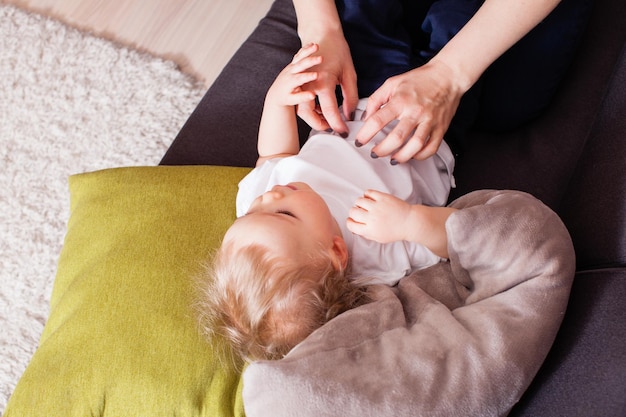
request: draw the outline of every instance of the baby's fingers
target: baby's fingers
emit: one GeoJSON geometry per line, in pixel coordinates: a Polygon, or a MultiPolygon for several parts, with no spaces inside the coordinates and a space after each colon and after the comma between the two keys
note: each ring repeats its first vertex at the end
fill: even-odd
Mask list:
{"type": "Polygon", "coordinates": [[[300,91],[295,91],[290,94],[286,104],[292,106],[300,105],[311,101],[315,99],[315,95],[313,92],[302,90],[298,90],[300,91]]]}
{"type": "Polygon", "coordinates": [[[317,79],[317,72],[305,72],[291,75],[286,81],[285,87],[289,90],[285,98],[285,104],[294,106],[302,104],[306,102],[313,102],[315,99],[315,92],[304,90],[302,86],[317,79]]]}
{"type": "Polygon", "coordinates": [[[323,59],[322,56],[314,56],[310,57],[307,57],[297,62],[293,63],[289,65],[289,71],[291,74],[295,74],[303,72],[321,63],[323,59]]]}
{"type": "Polygon", "coordinates": [[[369,189],[364,192],[364,198],[368,199],[369,200],[377,201],[386,198],[386,196],[390,196],[390,194],[376,190],[372,189],[369,189]]]}
{"type": "Polygon", "coordinates": [[[296,62],[296,61],[312,54],[318,51],[319,49],[319,45],[313,42],[311,42],[307,44],[302,46],[301,47],[294,56],[292,60],[292,62],[296,62]]]}
{"type": "Polygon", "coordinates": [[[300,48],[300,50],[296,53],[292,59],[291,64],[295,64],[317,52],[319,50],[319,46],[314,43],[310,43],[300,48]]]}
{"type": "Polygon", "coordinates": [[[301,72],[292,74],[289,76],[291,81],[289,82],[292,88],[300,87],[307,83],[314,81],[318,78],[318,73],[314,71],[310,71],[308,72],[301,72]]]}
{"type": "Polygon", "coordinates": [[[364,223],[361,223],[357,221],[350,217],[346,220],[346,225],[349,231],[355,234],[359,235],[363,235],[366,233],[367,227],[364,223]]]}
{"type": "Polygon", "coordinates": [[[349,218],[355,222],[362,224],[367,222],[368,210],[365,208],[356,204],[349,210],[348,214],[349,218]]]}

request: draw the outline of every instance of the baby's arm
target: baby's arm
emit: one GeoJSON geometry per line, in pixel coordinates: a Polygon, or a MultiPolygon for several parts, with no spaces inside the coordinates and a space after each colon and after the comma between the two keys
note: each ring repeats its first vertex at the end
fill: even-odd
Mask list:
{"type": "Polygon", "coordinates": [[[398,241],[409,241],[421,244],[442,258],[448,258],[447,237],[445,226],[447,219],[456,209],[445,207],[431,207],[418,204],[412,205],[390,194],[372,190],[367,190],[364,195],[356,201],[354,206],[350,211],[347,226],[350,231],[371,240],[383,243],[398,241]]]}
{"type": "Polygon", "coordinates": [[[314,92],[301,90],[303,85],[317,79],[317,72],[306,71],[321,62],[322,56],[310,56],[318,50],[318,44],[309,44],[300,49],[291,62],[279,74],[267,92],[260,124],[257,147],[259,155],[257,166],[268,159],[293,155],[299,153],[299,141],[295,106],[301,103],[314,100],[315,96],[314,92]]]}

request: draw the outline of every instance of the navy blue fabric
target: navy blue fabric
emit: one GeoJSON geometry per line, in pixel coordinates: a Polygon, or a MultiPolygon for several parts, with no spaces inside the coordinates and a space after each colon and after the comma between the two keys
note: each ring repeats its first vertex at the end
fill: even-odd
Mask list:
{"type": "Polygon", "coordinates": [[[427,36],[428,41],[426,45],[421,45],[419,53],[426,59],[430,59],[444,47],[473,16],[483,3],[483,0],[435,0],[431,5],[421,25],[421,29],[427,36]]]}
{"type": "Polygon", "coordinates": [[[593,0],[562,0],[555,10],[541,23],[494,63],[483,76],[482,90],[478,118],[476,124],[479,128],[492,131],[511,130],[536,117],[544,110],[551,101],[576,52],[589,19],[592,7],[593,0]]]}
{"type": "MultiPolygon", "coordinates": [[[[498,60],[463,98],[446,137],[457,154],[467,147],[465,133],[473,125],[489,131],[510,130],[534,118],[548,105],[573,57],[585,28],[591,8],[591,0],[564,0],[546,19],[498,60]]],[[[471,18],[482,5],[483,0],[336,0],[337,7],[346,39],[350,46],[358,78],[359,96],[370,96],[388,77],[406,72],[425,63],[444,47],[448,42],[471,18]]]]}
{"type": "Polygon", "coordinates": [[[417,61],[418,56],[412,52],[412,40],[407,29],[404,24],[406,18],[402,2],[398,0],[336,0],[337,8],[342,24],[344,35],[349,45],[357,74],[358,89],[360,98],[369,96],[389,77],[406,72],[422,64],[424,61],[417,61]]]}

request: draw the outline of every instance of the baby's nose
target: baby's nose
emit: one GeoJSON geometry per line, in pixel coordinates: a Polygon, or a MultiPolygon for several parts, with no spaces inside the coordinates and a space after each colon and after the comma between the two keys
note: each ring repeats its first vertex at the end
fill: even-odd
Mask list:
{"type": "Polygon", "coordinates": [[[275,189],[273,189],[263,194],[263,201],[265,202],[269,202],[280,199],[283,197],[283,193],[279,191],[281,190],[275,189]]]}

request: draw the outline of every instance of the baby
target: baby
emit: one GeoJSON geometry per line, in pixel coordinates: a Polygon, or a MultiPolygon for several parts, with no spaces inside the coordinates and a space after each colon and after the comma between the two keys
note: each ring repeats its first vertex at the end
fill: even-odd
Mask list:
{"type": "MultiPolygon", "coordinates": [[[[279,74],[267,93],[258,136],[259,159],[256,168],[240,182],[237,198],[237,219],[226,233],[205,279],[199,305],[201,326],[207,335],[226,338],[235,356],[251,360],[280,358],[316,329],[340,313],[367,301],[366,286],[370,284],[394,285],[403,277],[418,269],[428,267],[448,257],[445,222],[454,209],[444,207],[453,183],[454,158],[445,141],[435,156],[422,161],[412,160],[404,164],[385,158],[378,158],[371,150],[395,125],[391,124],[364,147],[350,135],[346,139],[332,133],[314,131],[300,150],[294,106],[314,98],[314,93],[301,88],[307,83],[316,79],[317,75],[311,68],[320,63],[322,57],[312,55],[319,49],[315,43],[302,48],[287,67],[279,74]]],[[[361,120],[366,100],[361,100],[354,117],[361,120]]],[[[347,121],[352,133],[356,132],[362,121],[347,121]]]]}

